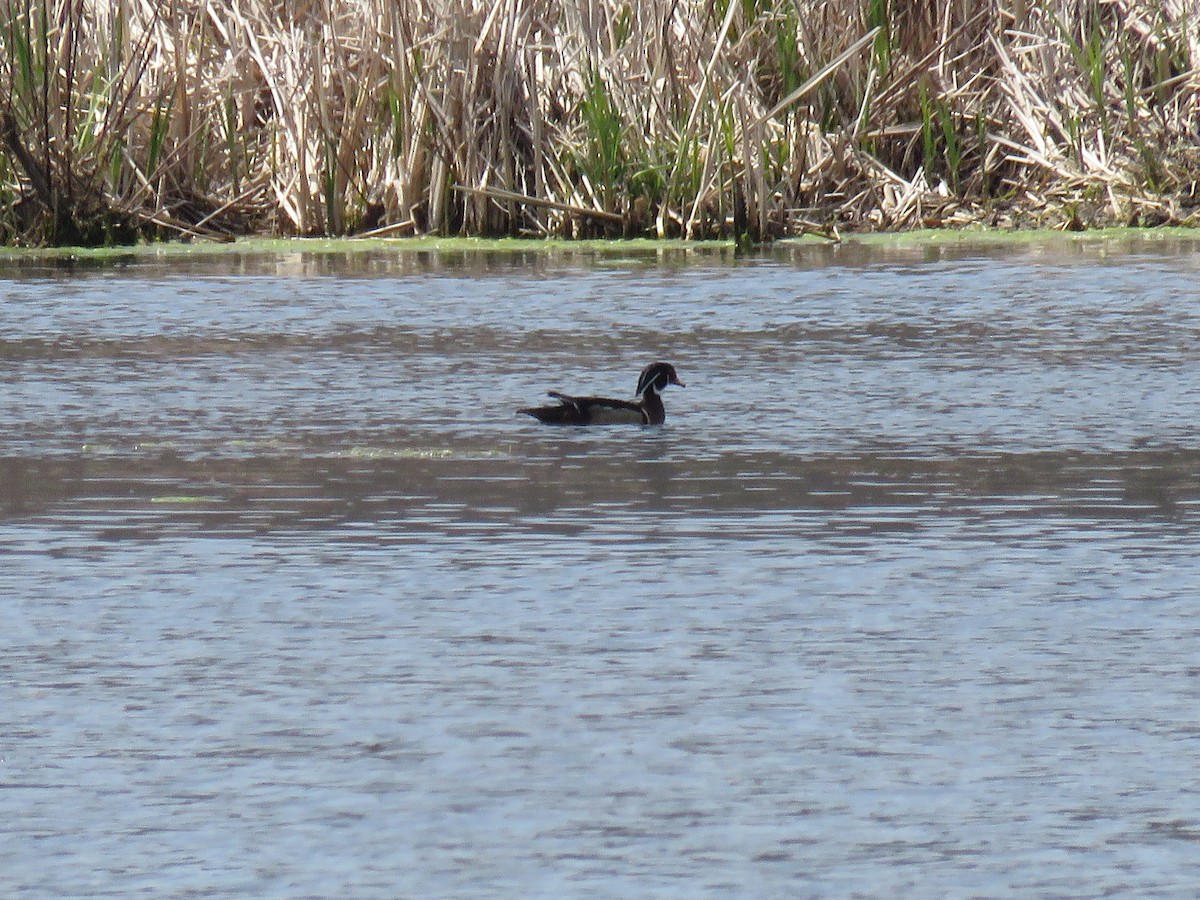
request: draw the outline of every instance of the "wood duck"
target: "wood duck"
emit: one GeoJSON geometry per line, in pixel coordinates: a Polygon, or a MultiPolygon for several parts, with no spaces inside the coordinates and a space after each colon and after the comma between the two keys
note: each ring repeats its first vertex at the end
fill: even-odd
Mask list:
{"type": "Polygon", "coordinates": [[[561,425],[635,424],[660,425],[665,421],[665,409],[659,394],[667,385],[686,386],[679,379],[673,366],[662,362],[654,362],[641,371],[635,394],[641,397],[640,401],[633,401],[593,396],[577,397],[566,395],[557,391],[549,391],[548,395],[558,400],[559,405],[520,409],[520,413],[532,416],[544,424],[561,425]]]}

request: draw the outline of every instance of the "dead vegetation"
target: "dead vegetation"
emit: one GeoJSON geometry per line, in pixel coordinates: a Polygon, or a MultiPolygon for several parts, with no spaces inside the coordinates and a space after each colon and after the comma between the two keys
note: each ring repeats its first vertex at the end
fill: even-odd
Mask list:
{"type": "Polygon", "coordinates": [[[199,0],[0,0],[0,240],[10,243],[114,243],[140,236],[227,236],[256,232],[292,234],[648,235],[764,239],[794,233],[984,225],[1083,228],[1114,224],[1194,224],[1200,197],[1200,12],[1190,0],[863,0],[837,4],[820,0],[328,0],[213,2],[199,0]]]}

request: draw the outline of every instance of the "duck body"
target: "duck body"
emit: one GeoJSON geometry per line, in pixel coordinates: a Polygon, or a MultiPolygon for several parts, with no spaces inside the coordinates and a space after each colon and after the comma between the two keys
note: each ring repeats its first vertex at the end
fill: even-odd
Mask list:
{"type": "Polygon", "coordinates": [[[549,395],[559,401],[557,405],[520,409],[520,413],[534,417],[543,424],[584,426],[589,425],[624,424],[661,425],[665,420],[665,409],[659,394],[669,384],[684,386],[671,364],[658,362],[645,367],[640,374],[636,394],[641,399],[627,400],[595,396],[573,396],[550,390],[549,395]]]}
{"type": "Polygon", "coordinates": [[[556,405],[523,409],[519,412],[537,418],[541,423],[553,425],[660,424],[665,420],[665,412],[659,399],[657,404],[658,410],[647,408],[646,403],[594,396],[577,397],[552,391],[548,394],[560,402],[556,405]]]}

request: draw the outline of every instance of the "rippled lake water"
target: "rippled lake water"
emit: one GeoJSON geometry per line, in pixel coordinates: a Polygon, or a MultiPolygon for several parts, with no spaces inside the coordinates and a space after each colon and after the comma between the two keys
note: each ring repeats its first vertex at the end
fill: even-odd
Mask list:
{"type": "Polygon", "coordinates": [[[1180,895],[1200,884],[1200,554],[1200,243],[1063,241],[1009,247],[803,248],[742,259],[720,254],[573,255],[385,253],[132,260],[109,266],[3,263],[0,274],[0,894],[7,896],[469,896],[1180,895]],[[514,414],[551,390],[631,396],[641,366],[671,360],[689,386],[668,391],[663,428],[551,429],[514,414]]]}

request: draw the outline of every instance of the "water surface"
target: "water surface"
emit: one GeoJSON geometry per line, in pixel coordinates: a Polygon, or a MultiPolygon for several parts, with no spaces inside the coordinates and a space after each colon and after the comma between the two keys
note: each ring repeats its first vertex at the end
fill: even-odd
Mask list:
{"type": "Polygon", "coordinates": [[[809,248],[748,258],[682,253],[636,256],[301,254],[94,266],[9,265],[0,272],[0,673],[0,893],[23,896],[878,895],[1180,895],[1200,880],[1198,593],[1200,315],[1197,244],[1182,241],[927,249],[809,248]],[[552,389],[628,396],[645,362],[672,360],[689,387],[667,391],[665,427],[551,430],[514,414],[552,389]]]}

